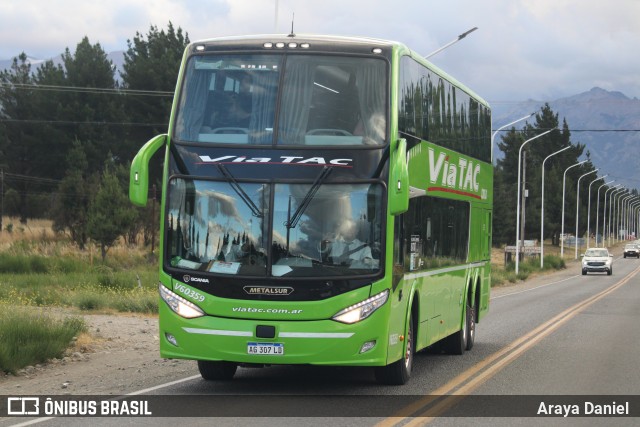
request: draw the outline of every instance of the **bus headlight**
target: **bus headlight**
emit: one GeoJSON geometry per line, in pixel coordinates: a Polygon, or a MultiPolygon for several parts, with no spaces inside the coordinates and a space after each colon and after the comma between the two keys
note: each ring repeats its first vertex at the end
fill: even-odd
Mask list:
{"type": "Polygon", "coordinates": [[[360,321],[370,316],[374,312],[386,303],[389,295],[389,291],[388,289],[361,302],[346,308],[340,311],[333,316],[331,319],[342,323],[352,324],[360,321]]]}
{"type": "Polygon", "coordinates": [[[198,306],[181,297],[167,288],[161,282],[159,285],[159,292],[162,299],[175,313],[182,317],[190,319],[204,316],[206,314],[198,306]]]}

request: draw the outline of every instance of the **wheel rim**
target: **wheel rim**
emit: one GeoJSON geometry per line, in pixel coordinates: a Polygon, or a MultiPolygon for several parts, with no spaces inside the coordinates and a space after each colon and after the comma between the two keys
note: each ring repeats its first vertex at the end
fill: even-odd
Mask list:
{"type": "Polygon", "coordinates": [[[472,342],[475,338],[475,311],[474,307],[468,307],[468,310],[470,310],[469,327],[469,338],[472,342]]]}
{"type": "MultiPolygon", "coordinates": [[[[467,318],[467,313],[466,311],[463,317],[462,334],[463,345],[465,348],[468,342],[468,332],[467,327],[468,329],[467,318]]],[[[468,311],[468,306],[467,309],[468,311]]]]}
{"type": "Polygon", "coordinates": [[[408,371],[411,367],[412,359],[412,355],[413,333],[413,328],[412,323],[410,320],[409,327],[409,328],[407,336],[407,345],[405,355],[405,367],[408,371]]]}

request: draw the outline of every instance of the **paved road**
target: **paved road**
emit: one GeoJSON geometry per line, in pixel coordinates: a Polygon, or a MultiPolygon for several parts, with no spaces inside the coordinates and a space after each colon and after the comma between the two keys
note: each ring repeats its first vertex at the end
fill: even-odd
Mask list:
{"type": "MultiPolygon", "coordinates": [[[[321,416],[356,415],[322,420],[337,425],[453,425],[468,424],[472,419],[453,418],[445,415],[471,415],[485,409],[484,415],[508,415],[511,408],[519,418],[473,418],[474,425],[534,425],[561,422],[572,425],[636,425],[637,419],[605,418],[535,419],[540,404],[576,403],[576,399],[565,402],[567,396],[578,395],[579,411],[584,412],[584,405],[595,395],[619,403],[627,396],[636,396],[630,403],[630,411],[640,416],[640,371],[637,367],[637,359],[640,354],[640,335],[635,327],[640,323],[640,260],[616,257],[613,276],[598,274],[580,276],[577,263],[562,272],[530,280],[523,284],[493,290],[490,314],[479,324],[475,348],[462,356],[417,354],[410,384],[400,387],[384,387],[376,384],[370,369],[299,367],[273,367],[265,369],[240,369],[233,382],[211,383],[196,377],[145,392],[144,396],[162,394],[166,406],[197,411],[203,406],[226,412],[229,417],[217,418],[214,423],[221,426],[256,425],[318,425],[318,418],[299,418],[305,415],[321,416]],[[292,417],[238,419],[237,415],[244,412],[254,415],[297,415],[292,417]],[[454,394],[469,396],[461,400],[452,398],[454,394]]],[[[121,425],[123,421],[138,425],[175,425],[175,419],[94,419],[90,424],[121,425]]],[[[43,425],[86,425],[89,419],[65,419],[45,420],[43,425]]],[[[212,419],[186,418],[179,423],[189,425],[211,425],[212,419]]],[[[6,420],[0,426],[16,424],[17,419],[6,420]]]]}

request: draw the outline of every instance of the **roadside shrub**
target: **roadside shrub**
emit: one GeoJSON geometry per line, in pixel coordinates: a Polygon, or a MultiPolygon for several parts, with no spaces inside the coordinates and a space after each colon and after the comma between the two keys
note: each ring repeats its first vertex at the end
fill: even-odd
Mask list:
{"type": "Polygon", "coordinates": [[[0,273],[26,274],[35,273],[45,273],[49,272],[49,266],[50,264],[47,258],[37,255],[27,255],[4,253],[0,253],[0,273]]]}
{"type": "Polygon", "coordinates": [[[0,253],[0,273],[6,273],[23,274],[29,272],[29,258],[25,256],[8,254],[4,253],[0,253]]]}
{"type": "Polygon", "coordinates": [[[0,306],[0,319],[0,371],[13,373],[26,366],[44,362],[49,359],[61,357],[77,335],[87,330],[83,319],[76,317],[68,317],[64,319],[58,319],[10,306],[0,306]]]}
{"type": "Polygon", "coordinates": [[[158,295],[156,291],[143,290],[145,291],[131,291],[117,294],[112,303],[114,307],[121,312],[145,313],[152,314],[158,314],[158,295]]]}
{"type": "Polygon", "coordinates": [[[41,256],[30,256],[29,261],[30,273],[45,273],[49,272],[49,264],[48,259],[41,256]]]}
{"type": "Polygon", "coordinates": [[[72,257],[64,256],[66,257],[60,257],[55,260],[55,271],[66,274],[86,271],[88,268],[87,263],[83,260],[72,257]]]}
{"type": "MultiPolygon", "coordinates": [[[[539,258],[528,257],[524,259],[519,265],[519,271],[517,275],[515,273],[515,262],[512,261],[507,263],[503,269],[493,265],[491,273],[491,282],[492,286],[499,286],[505,283],[505,282],[514,283],[520,280],[526,280],[530,275],[541,271],[539,258]]],[[[563,259],[556,255],[545,255],[544,260],[544,271],[551,270],[560,270],[566,268],[566,264],[563,259]]]]}
{"type": "Polygon", "coordinates": [[[556,270],[566,269],[566,264],[564,260],[560,257],[555,255],[545,255],[544,258],[544,269],[547,270],[549,269],[556,270]]]}
{"type": "Polygon", "coordinates": [[[108,304],[105,300],[105,295],[101,292],[93,291],[84,291],[80,292],[74,296],[72,301],[73,305],[85,311],[94,310],[98,310],[103,308],[108,304]]]}

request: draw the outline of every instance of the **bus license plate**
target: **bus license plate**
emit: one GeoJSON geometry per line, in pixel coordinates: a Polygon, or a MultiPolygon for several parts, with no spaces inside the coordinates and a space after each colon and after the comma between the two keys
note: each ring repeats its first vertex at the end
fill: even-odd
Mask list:
{"type": "Polygon", "coordinates": [[[247,348],[247,353],[257,355],[284,355],[284,345],[281,343],[265,343],[249,342],[247,348]]]}

